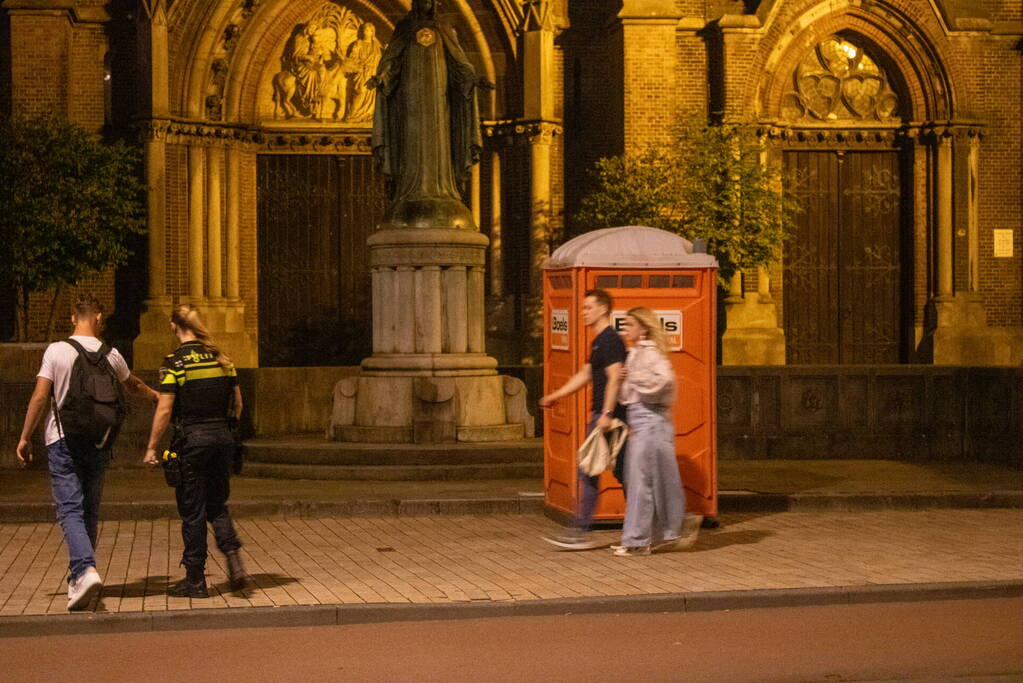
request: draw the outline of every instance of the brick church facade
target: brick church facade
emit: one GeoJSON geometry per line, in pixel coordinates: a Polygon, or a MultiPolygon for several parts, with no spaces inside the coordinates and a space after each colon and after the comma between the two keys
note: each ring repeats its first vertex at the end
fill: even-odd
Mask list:
{"type": "MultiPolygon", "coordinates": [[[[571,219],[590,184],[589,170],[598,158],[672,142],[672,126],[682,117],[719,117],[755,124],[768,146],[764,162],[776,166],[805,209],[778,265],[737,276],[723,296],[722,362],[735,365],[932,363],[958,365],[1020,365],[1023,357],[1023,4],[1015,0],[443,0],[439,7],[480,76],[497,87],[480,93],[486,147],[464,194],[481,231],[490,237],[486,277],[489,352],[505,364],[537,361],[539,267],[559,240],[587,229],[571,219]]],[[[115,309],[109,334],[143,368],[153,368],[171,345],[166,322],[173,304],[188,300],[202,306],[215,333],[241,366],[352,365],[369,352],[371,283],[365,241],[383,212],[383,187],[368,148],[374,92],[365,86],[408,0],[4,0],[0,14],[0,108],[16,115],[59,114],[105,136],[131,140],[144,149],[148,234],[127,266],[86,283],[115,309]]],[[[10,334],[12,297],[0,292],[0,335],[10,334]]],[[[33,298],[33,333],[40,335],[49,297],[33,298]]]]}

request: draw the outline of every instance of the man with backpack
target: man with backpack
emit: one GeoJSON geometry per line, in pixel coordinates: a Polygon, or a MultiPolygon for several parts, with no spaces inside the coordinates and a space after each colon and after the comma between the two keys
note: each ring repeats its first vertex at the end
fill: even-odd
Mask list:
{"type": "Polygon", "coordinates": [[[158,394],[130,372],[122,356],[98,338],[104,323],[103,305],[93,295],[82,295],[73,305],[71,319],[75,331],[68,340],[50,344],[44,354],[17,448],[17,456],[23,466],[32,460],[31,437],[41,417],[45,414],[45,443],[47,447],[52,495],[69,554],[68,610],[85,607],[103,586],[96,568],[94,553],[97,539],[98,515],[105,472],[111,456],[111,447],[126,414],[123,386],[138,396],[157,402],[158,394]]]}

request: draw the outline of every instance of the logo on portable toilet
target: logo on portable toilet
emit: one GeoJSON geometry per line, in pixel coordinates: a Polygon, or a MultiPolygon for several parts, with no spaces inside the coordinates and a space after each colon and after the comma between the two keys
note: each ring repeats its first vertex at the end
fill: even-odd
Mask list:
{"type": "Polygon", "coordinates": [[[552,309],[551,314],[550,341],[550,348],[557,350],[569,350],[570,342],[569,313],[567,309],[552,309]]]}
{"type": "MultiPolygon", "coordinates": [[[[682,312],[678,310],[653,310],[660,320],[670,351],[681,351],[683,333],[682,312]]],[[[626,310],[617,310],[612,312],[612,323],[616,332],[624,334],[626,310]]]]}

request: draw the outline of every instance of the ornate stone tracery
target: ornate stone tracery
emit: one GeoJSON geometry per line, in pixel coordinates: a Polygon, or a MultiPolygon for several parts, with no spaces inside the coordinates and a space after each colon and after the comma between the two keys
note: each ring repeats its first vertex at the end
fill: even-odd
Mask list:
{"type": "Polygon", "coordinates": [[[781,114],[784,121],[829,123],[844,122],[897,122],[899,115],[899,98],[892,89],[886,72],[859,46],[839,36],[833,35],[824,39],[804,56],[792,76],[791,83],[792,89],[782,97],[781,114]]]}
{"type": "Polygon", "coordinates": [[[382,54],[382,46],[376,35],[376,27],[372,22],[363,21],[349,9],[327,2],[306,23],[296,25],[281,54],[282,70],[273,76],[269,101],[262,104],[267,117],[275,120],[333,122],[368,125],[372,121],[376,91],[366,87],[366,83],[374,74],[382,54]]]}

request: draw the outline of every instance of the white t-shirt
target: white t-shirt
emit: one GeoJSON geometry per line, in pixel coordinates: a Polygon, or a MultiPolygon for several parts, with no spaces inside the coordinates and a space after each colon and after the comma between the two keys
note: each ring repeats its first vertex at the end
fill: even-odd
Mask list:
{"type": "MultiPolygon", "coordinates": [[[[50,380],[53,384],[53,390],[58,409],[62,406],[68,390],[70,374],[74,363],[78,356],[77,350],[68,342],[60,341],[49,345],[44,354],[38,376],[50,380]]],[[[117,378],[123,382],[131,375],[125,361],[117,349],[112,348],[106,357],[117,378]]],[[[45,425],[45,442],[47,446],[61,439],[51,407],[47,413],[45,425]]],[[[70,337],[80,344],[88,351],[95,352],[102,346],[102,341],[94,337],[74,335],[70,337]]]]}

